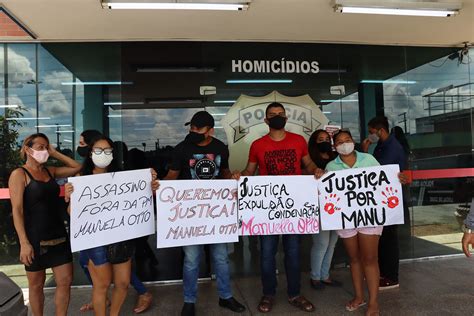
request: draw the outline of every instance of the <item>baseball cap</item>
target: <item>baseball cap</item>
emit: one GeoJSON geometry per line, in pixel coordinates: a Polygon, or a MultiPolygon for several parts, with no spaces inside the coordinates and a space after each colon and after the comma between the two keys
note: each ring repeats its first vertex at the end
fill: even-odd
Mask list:
{"type": "Polygon", "coordinates": [[[211,115],[206,111],[200,111],[196,113],[195,113],[189,122],[185,123],[185,126],[190,125],[196,126],[197,128],[201,128],[207,126],[211,127],[212,129],[214,126],[214,119],[212,115],[211,115]]]}

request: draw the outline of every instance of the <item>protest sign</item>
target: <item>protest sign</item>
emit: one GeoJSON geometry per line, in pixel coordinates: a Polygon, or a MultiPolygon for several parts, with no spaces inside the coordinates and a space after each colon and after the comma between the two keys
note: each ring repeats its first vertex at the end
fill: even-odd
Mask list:
{"type": "Polygon", "coordinates": [[[157,192],[157,248],[163,248],[199,244],[209,244],[233,242],[238,242],[237,203],[237,182],[233,180],[171,180],[169,181],[160,181],[160,187],[157,192]]]}
{"type": "Polygon", "coordinates": [[[399,165],[385,165],[376,167],[349,169],[329,173],[321,178],[318,183],[320,195],[319,197],[321,210],[321,230],[345,229],[403,224],[404,220],[403,213],[403,204],[402,189],[398,177],[399,165]]]}
{"type": "Polygon", "coordinates": [[[74,191],[71,196],[71,247],[73,252],[153,234],[155,229],[154,224],[153,199],[151,184],[151,173],[150,169],[137,170],[84,176],[69,178],[68,181],[74,185],[74,191]]]}
{"type": "Polygon", "coordinates": [[[239,192],[239,229],[241,235],[307,234],[319,233],[319,210],[317,194],[317,182],[312,174],[311,176],[263,176],[241,177],[238,184],[239,192]]]}

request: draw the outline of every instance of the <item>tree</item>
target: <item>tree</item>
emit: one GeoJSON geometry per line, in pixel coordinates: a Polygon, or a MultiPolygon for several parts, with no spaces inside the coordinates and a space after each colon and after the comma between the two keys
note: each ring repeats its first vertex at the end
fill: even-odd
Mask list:
{"type": "MultiPolygon", "coordinates": [[[[0,188],[4,188],[8,186],[8,179],[11,171],[22,164],[18,142],[19,130],[22,126],[21,122],[14,119],[22,117],[21,108],[14,110],[6,107],[4,116],[0,115],[0,188]]],[[[0,264],[11,264],[17,262],[18,248],[16,245],[16,235],[14,230],[10,203],[7,201],[0,201],[0,231],[2,234],[0,237],[0,264]]]]}
{"type": "Polygon", "coordinates": [[[0,115],[0,130],[1,128],[0,137],[0,187],[7,187],[8,177],[12,170],[20,165],[22,161],[20,155],[18,143],[18,135],[19,137],[18,129],[22,127],[22,123],[15,119],[23,116],[21,108],[15,109],[5,108],[5,115],[0,115]]]}

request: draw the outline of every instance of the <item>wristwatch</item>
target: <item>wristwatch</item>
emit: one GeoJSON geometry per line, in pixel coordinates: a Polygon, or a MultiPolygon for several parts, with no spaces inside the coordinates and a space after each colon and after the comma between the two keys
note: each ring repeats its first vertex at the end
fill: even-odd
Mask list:
{"type": "Polygon", "coordinates": [[[468,227],[465,225],[463,227],[463,232],[466,233],[470,233],[468,234],[474,233],[474,229],[472,229],[468,227]]]}

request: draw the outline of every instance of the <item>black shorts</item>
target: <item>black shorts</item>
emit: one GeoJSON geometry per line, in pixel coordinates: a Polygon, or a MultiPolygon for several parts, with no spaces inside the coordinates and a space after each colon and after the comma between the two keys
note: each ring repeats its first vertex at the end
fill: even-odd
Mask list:
{"type": "Polygon", "coordinates": [[[73,262],[72,261],[72,255],[69,241],[66,241],[57,245],[51,246],[41,246],[39,249],[35,250],[35,256],[31,265],[29,266],[25,266],[25,270],[31,272],[41,271],[50,268],[73,262]]]}

